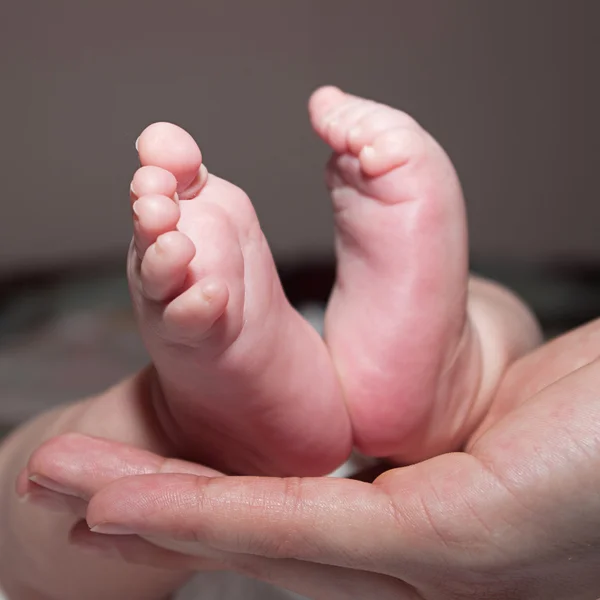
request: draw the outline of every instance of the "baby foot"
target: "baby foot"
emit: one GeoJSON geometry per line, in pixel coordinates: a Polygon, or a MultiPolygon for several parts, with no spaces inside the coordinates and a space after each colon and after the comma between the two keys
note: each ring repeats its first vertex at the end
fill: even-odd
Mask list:
{"type": "Polygon", "coordinates": [[[466,317],[468,271],[466,218],[461,187],[450,161],[439,145],[408,115],[383,105],[346,94],[329,86],[316,91],[309,102],[310,118],[316,131],[335,151],[327,169],[327,183],[331,191],[336,225],[337,278],[326,316],[326,338],[344,389],[358,448],[371,456],[394,456],[398,460],[420,460],[424,446],[428,455],[434,453],[436,444],[446,449],[464,421],[464,410],[456,410],[465,393],[475,385],[479,369],[477,348],[466,317]]]}
{"type": "Polygon", "coordinates": [[[155,400],[160,422],[183,456],[226,472],[279,475],[312,475],[328,473],[345,460],[352,444],[349,421],[327,349],[318,335],[290,305],[283,292],[270,251],[248,196],[243,191],[226,181],[208,173],[197,145],[186,131],[165,122],[148,126],[137,142],[142,167],[135,173],[131,189],[134,217],[134,233],[129,264],[130,289],[142,336],[154,362],[158,382],[155,400]]]}

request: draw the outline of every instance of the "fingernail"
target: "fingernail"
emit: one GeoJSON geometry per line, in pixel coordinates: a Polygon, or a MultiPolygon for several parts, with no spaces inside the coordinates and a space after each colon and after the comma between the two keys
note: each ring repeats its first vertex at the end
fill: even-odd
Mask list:
{"type": "Polygon", "coordinates": [[[138,196],[137,192],[136,192],[134,187],[133,182],[131,182],[130,187],[130,193],[136,196],[138,196]]]}
{"type": "Polygon", "coordinates": [[[138,137],[135,142],[135,145],[136,151],[139,151],[139,147],[138,149],[139,143],[139,137],[138,137]]]}
{"type": "Polygon", "coordinates": [[[59,494],[44,488],[39,488],[38,490],[32,493],[28,493],[20,498],[20,503],[27,504],[52,512],[62,514],[67,513],[71,513],[72,509],[69,505],[68,497],[63,494],[59,494]]]}
{"type": "Polygon", "coordinates": [[[132,204],[132,210],[136,218],[139,217],[139,206],[137,206],[139,201],[137,201],[132,204]]]}
{"type": "Polygon", "coordinates": [[[49,478],[36,474],[32,474],[34,475],[29,476],[29,480],[39,486],[58,493],[70,496],[79,497],[79,494],[70,488],[59,483],[49,478]]]}
{"type": "Polygon", "coordinates": [[[90,528],[90,531],[97,534],[110,535],[133,535],[136,533],[128,527],[117,524],[105,523],[95,525],[90,528]]]}

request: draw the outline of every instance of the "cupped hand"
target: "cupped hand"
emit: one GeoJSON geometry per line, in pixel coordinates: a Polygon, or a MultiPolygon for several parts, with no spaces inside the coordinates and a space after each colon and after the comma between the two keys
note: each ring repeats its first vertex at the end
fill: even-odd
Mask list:
{"type": "MultiPolygon", "coordinates": [[[[165,470],[138,465],[138,472],[123,472],[88,491],[91,498],[86,513],[88,526],[73,531],[73,542],[116,554],[130,561],[171,568],[202,569],[208,560],[317,599],[385,598],[420,600],[494,599],[595,600],[600,598],[600,361],[600,323],[596,322],[546,345],[516,363],[505,377],[486,419],[461,452],[443,455],[418,464],[388,471],[371,483],[331,478],[299,479],[220,477],[180,462],[165,470]]],[[[61,479],[61,485],[78,487],[81,476],[52,464],[52,453],[39,450],[36,474],[61,479]]],[[[110,456],[126,451],[121,447],[95,457],[95,463],[110,471],[110,456]]],[[[143,460],[156,465],[157,457],[148,454],[143,460]]],[[[63,455],[63,468],[69,463],[68,453],[63,455]]]]}

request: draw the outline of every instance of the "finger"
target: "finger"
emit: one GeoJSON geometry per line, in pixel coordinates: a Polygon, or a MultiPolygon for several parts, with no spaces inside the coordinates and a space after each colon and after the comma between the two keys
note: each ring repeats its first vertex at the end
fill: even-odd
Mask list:
{"type": "Polygon", "coordinates": [[[21,498],[22,501],[45,510],[53,512],[71,514],[82,519],[86,516],[87,503],[79,498],[53,491],[32,481],[28,481],[25,492],[21,498]]]}
{"type": "Polygon", "coordinates": [[[69,535],[69,542],[78,548],[105,558],[115,558],[132,564],[176,571],[196,571],[201,570],[224,569],[224,564],[212,558],[187,555],[164,548],[143,539],[135,535],[124,535],[118,536],[102,535],[91,532],[85,521],[80,521],[72,529],[69,535]]]}
{"type": "Polygon", "coordinates": [[[113,557],[134,564],[179,571],[188,570],[226,569],[235,571],[317,600],[353,600],[357,598],[376,598],[380,600],[421,600],[421,596],[410,586],[389,576],[289,559],[275,560],[256,556],[221,553],[220,557],[204,557],[188,555],[161,547],[133,535],[119,536],[102,535],[91,533],[85,524],[80,524],[71,531],[70,541],[77,546],[105,558],[113,557]]]}
{"type": "Polygon", "coordinates": [[[234,557],[228,563],[229,567],[256,579],[270,583],[314,600],[351,600],[373,598],[380,600],[424,600],[413,587],[400,580],[390,576],[371,572],[291,559],[271,559],[248,555],[234,557]]]}
{"type": "MultiPolygon", "coordinates": [[[[357,481],[328,479],[286,479],[245,477],[212,479],[190,475],[150,475],[123,479],[101,490],[92,500],[88,510],[87,520],[90,527],[100,532],[117,527],[124,527],[138,534],[197,541],[227,552],[256,554],[274,558],[295,558],[307,560],[329,559],[338,553],[330,534],[335,531],[335,544],[341,549],[356,545],[356,535],[362,536],[361,525],[368,520],[376,536],[395,526],[389,512],[389,499],[375,487],[357,481]],[[308,528],[312,534],[309,539],[305,535],[308,528]]],[[[374,547],[363,553],[358,547],[355,559],[357,567],[372,567],[375,560],[370,554],[374,547]]],[[[377,545],[388,548],[390,540],[379,539],[377,545]]]]}
{"type": "MultiPolygon", "coordinates": [[[[446,540],[451,538],[458,548],[462,540],[469,541],[474,520],[469,506],[461,507],[464,517],[460,522],[457,507],[448,506],[469,482],[478,491],[492,492],[494,487],[484,480],[478,485],[472,479],[486,475],[468,455],[450,455],[449,465],[438,465],[436,459],[409,469],[390,471],[377,486],[351,480],[323,478],[289,479],[243,477],[235,478],[207,478],[190,475],[152,475],[122,479],[106,487],[92,498],[87,515],[88,524],[98,532],[112,533],[116,527],[135,533],[184,541],[192,540],[226,552],[258,555],[278,559],[291,558],[395,575],[423,569],[422,564],[443,563],[448,557],[438,549],[454,552],[446,540]],[[432,492],[431,481],[447,467],[458,476],[453,480],[441,477],[446,492],[455,494],[448,502],[437,490],[433,491],[434,503],[424,501],[423,495],[432,492]],[[390,481],[394,483],[394,496],[388,493],[390,481]],[[440,534],[447,538],[440,542],[440,534]]],[[[479,536],[487,542],[489,532],[484,530],[479,536]]]]}
{"type": "MultiPolygon", "coordinates": [[[[86,500],[105,486],[119,478],[133,475],[157,473],[191,473],[204,476],[218,476],[219,473],[209,468],[179,460],[164,458],[150,452],[132,447],[121,443],[79,434],[71,433],[54,438],[41,445],[31,456],[25,471],[25,477],[46,489],[86,500]]],[[[21,495],[25,494],[27,490],[22,490],[21,495]]]]}

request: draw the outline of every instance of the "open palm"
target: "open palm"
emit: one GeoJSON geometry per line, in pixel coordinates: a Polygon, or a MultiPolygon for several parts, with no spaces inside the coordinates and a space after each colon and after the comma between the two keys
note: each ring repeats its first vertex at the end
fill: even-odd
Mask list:
{"type": "Polygon", "coordinates": [[[512,365],[485,420],[460,453],[446,454],[418,464],[388,471],[372,483],[328,478],[290,479],[204,476],[199,467],[168,464],[122,445],[103,442],[103,452],[85,452],[99,442],[82,436],[55,439],[39,449],[30,461],[29,470],[80,491],[86,502],[86,518],[94,533],[79,525],[73,532],[74,542],[118,551],[125,560],[184,570],[212,567],[236,570],[320,600],[365,598],[410,600],[507,599],[595,600],[600,597],[600,361],[600,322],[594,322],[546,345],[512,365]],[[115,468],[115,456],[125,456],[130,465],[127,476],[115,468]]]}

